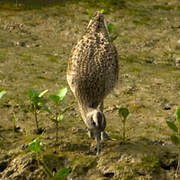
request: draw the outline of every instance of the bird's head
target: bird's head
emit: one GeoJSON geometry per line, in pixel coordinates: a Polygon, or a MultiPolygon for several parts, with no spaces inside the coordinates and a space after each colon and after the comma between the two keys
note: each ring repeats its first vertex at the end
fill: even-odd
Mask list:
{"type": "Polygon", "coordinates": [[[98,11],[94,14],[94,15],[92,19],[90,21],[87,28],[87,32],[90,33],[96,33],[101,32],[105,35],[109,37],[109,34],[107,28],[107,24],[105,19],[103,15],[103,14],[98,11]]]}
{"type": "Polygon", "coordinates": [[[103,113],[104,112],[99,111],[95,109],[96,110],[90,110],[92,111],[88,112],[86,117],[85,122],[89,131],[91,137],[95,138],[96,139],[97,147],[97,155],[101,154],[100,153],[100,144],[101,136],[101,132],[104,132],[106,126],[106,122],[105,117],[103,113]]]}
{"type": "Polygon", "coordinates": [[[98,110],[93,110],[89,112],[88,111],[85,122],[89,131],[90,131],[93,136],[94,137],[95,137],[103,131],[104,131],[104,130],[106,126],[106,122],[105,117],[103,113],[104,112],[102,112],[98,110]]]}

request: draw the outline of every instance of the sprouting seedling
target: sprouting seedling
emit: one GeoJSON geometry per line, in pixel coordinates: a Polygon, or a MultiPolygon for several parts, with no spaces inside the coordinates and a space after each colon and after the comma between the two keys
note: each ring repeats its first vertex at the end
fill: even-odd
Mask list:
{"type": "Polygon", "coordinates": [[[107,28],[109,33],[112,33],[114,29],[114,24],[110,23],[108,23],[107,28]]]}
{"type": "Polygon", "coordinates": [[[13,123],[13,132],[14,134],[17,130],[16,121],[16,116],[14,112],[13,113],[11,116],[11,119],[13,123]]]}
{"type": "Polygon", "coordinates": [[[93,17],[93,13],[89,10],[87,8],[86,12],[87,11],[89,19],[90,21],[93,17]]]}
{"type": "Polygon", "coordinates": [[[59,123],[63,120],[64,115],[62,114],[58,114],[60,115],[55,116],[57,117],[50,119],[55,123],[56,127],[56,144],[58,140],[59,123]]]}
{"type": "Polygon", "coordinates": [[[4,90],[0,91],[0,99],[7,93],[5,92],[7,91],[4,90]]]}
{"type": "Polygon", "coordinates": [[[39,132],[38,117],[38,113],[41,111],[39,110],[44,110],[50,113],[51,113],[49,109],[45,104],[43,100],[44,93],[45,95],[48,91],[49,90],[45,90],[40,93],[34,90],[28,90],[28,92],[27,92],[29,96],[29,98],[31,102],[31,111],[33,112],[35,120],[37,130],[37,134],[39,132]]]}
{"type": "Polygon", "coordinates": [[[67,88],[62,88],[55,94],[49,95],[49,97],[55,104],[55,111],[53,117],[51,119],[56,125],[56,143],[58,139],[59,124],[63,119],[65,111],[63,111],[59,112],[58,108],[60,103],[64,98],[67,92],[67,88]]]}
{"type": "Polygon", "coordinates": [[[109,24],[108,22],[107,27],[110,37],[111,41],[114,41],[118,36],[118,34],[114,31],[115,27],[114,24],[110,23],[109,24]]]}
{"type": "Polygon", "coordinates": [[[42,143],[40,139],[43,135],[42,133],[41,136],[35,139],[31,142],[30,142],[28,146],[30,151],[36,154],[36,159],[39,167],[41,164],[45,173],[46,173],[48,177],[47,179],[52,180],[65,180],[65,179],[70,172],[70,168],[63,168],[60,170],[54,175],[53,174],[46,164],[43,159],[43,147],[42,143]]]}
{"type": "Polygon", "coordinates": [[[129,110],[127,108],[121,107],[120,107],[118,111],[119,112],[119,116],[121,117],[123,125],[123,142],[125,142],[126,134],[126,120],[129,114],[129,110]]]}
{"type": "Polygon", "coordinates": [[[35,139],[28,144],[29,150],[34,153],[35,153],[38,166],[40,166],[40,163],[43,167],[43,169],[48,176],[53,177],[53,175],[51,171],[49,169],[44,162],[42,157],[43,155],[43,147],[42,143],[40,139],[44,134],[42,132],[41,136],[35,139]]]}
{"type": "Polygon", "coordinates": [[[171,135],[171,141],[177,146],[178,150],[178,163],[176,171],[176,176],[179,172],[180,166],[180,108],[177,107],[176,110],[176,125],[175,123],[170,121],[166,121],[166,122],[168,126],[174,133],[175,134],[171,135]]]}
{"type": "Polygon", "coordinates": [[[39,166],[40,156],[41,152],[42,154],[42,147],[43,147],[41,142],[40,139],[41,138],[37,138],[35,139],[31,142],[30,142],[28,146],[30,151],[36,154],[36,159],[38,163],[39,166]]]}
{"type": "Polygon", "coordinates": [[[42,152],[42,147],[43,147],[41,142],[40,139],[41,138],[37,138],[35,139],[31,142],[29,144],[29,148],[32,152],[37,153],[37,154],[42,152]]]}

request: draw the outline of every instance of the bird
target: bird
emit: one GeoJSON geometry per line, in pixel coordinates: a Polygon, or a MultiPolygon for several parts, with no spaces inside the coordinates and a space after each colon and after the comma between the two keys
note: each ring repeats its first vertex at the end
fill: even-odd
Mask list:
{"type": "Polygon", "coordinates": [[[91,138],[95,138],[96,142],[96,154],[99,155],[101,147],[100,146],[100,142],[107,135],[105,131],[106,125],[106,121],[104,113],[103,114],[104,103],[103,103],[106,96],[112,91],[116,84],[118,80],[118,56],[117,51],[111,40],[110,35],[108,31],[107,24],[103,14],[100,12],[98,10],[90,21],[84,34],[73,47],[69,58],[67,72],[67,81],[72,92],[74,96],[77,101],[82,118],[88,130],[88,133],[91,138]]]}

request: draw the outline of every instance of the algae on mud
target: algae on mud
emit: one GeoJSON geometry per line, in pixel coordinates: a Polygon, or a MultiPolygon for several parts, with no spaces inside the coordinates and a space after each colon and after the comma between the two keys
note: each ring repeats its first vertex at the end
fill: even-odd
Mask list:
{"type": "MultiPolygon", "coordinates": [[[[42,140],[45,153],[56,154],[53,158],[44,158],[50,165],[54,164],[59,168],[70,166],[71,172],[68,178],[78,179],[160,179],[173,179],[173,174],[177,165],[177,150],[168,138],[171,133],[166,124],[166,120],[174,121],[175,117],[174,112],[175,108],[180,105],[180,72],[177,60],[180,56],[179,42],[180,38],[180,6],[178,0],[170,1],[166,0],[152,1],[139,0],[111,1],[120,4],[113,6],[109,0],[108,5],[103,2],[97,2],[93,1],[98,8],[86,1],[71,1],[45,6],[29,7],[17,6],[0,2],[0,75],[1,89],[7,90],[7,94],[0,100],[0,164],[4,165],[0,173],[0,178],[11,179],[25,175],[27,179],[45,179],[46,176],[41,168],[37,169],[31,153],[26,150],[22,150],[32,139],[38,137],[33,133],[34,121],[32,115],[27,109],[28,99],[26,91],[32,88],[38,90],[48,89],[50,94],[54,93],[60,88],[67,86],[65,75],[67,63],[72,46],[81,36],[85,30],[89,19],[86,9],[93,11],[104,9],[106,19],[115,25],[115,31],[119,34],[114,42],[117,48],[119,56],[119,82],[115,89],[105,100],[105,115],[107,119],[107,131],[114,140],[106,141],[100,158],[96,158],[90,151],[92,140],[87,138],[85,128],[77,109],[77,104],[69,92],[62,105],[63,109],[70,104],[74,105],[64,118],[64,122],[59,128],[59,134],[61,141],[59,146],[55,146],[55,128],[53,123],[49,121],[45,112],[40,115],[39,120],[40,126],[46,129],[45,135],[42,140]],[[128,107],[131,113],[126,125],[127,131],[127,144],[122,144],[122,125],[119,120],[117,109],[122,106],[128,107]],[[17,125],[22,129],[13,135],[10,117],[14,111],[17,119],[17,125]],[[14,168],[18,168],[19,172],[14,172],[14,168]],[[18,163],[22,165],[17,167],[18,163]]],[[[51,102],[47,100],[48,104],[53,108],[51,102]]]]}

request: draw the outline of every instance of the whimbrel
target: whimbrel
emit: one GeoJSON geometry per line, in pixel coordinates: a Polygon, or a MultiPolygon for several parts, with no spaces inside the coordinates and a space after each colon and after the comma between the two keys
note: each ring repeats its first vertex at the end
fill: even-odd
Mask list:
{"type": "Polygon", "coordinates": [[[117,52],[114,46],[111,41],[107,28],[106,22],[102,14],[98,10],[90,22],[85,33],[82,37],[77,43],[72,50],[68,65],[67,76],[67,80],[70,87],[78,103],[81,115],[88,129],[90,137],[96,138],[97,148],[97,156],[100,152],[100,141],[105,133],[106,122],[105,117],[103,113],[103,100],[110,92],[114,87],[117,81],[118,77],[118,63],[117,52]]]}

